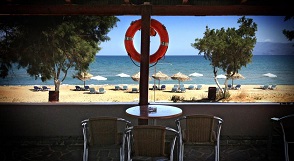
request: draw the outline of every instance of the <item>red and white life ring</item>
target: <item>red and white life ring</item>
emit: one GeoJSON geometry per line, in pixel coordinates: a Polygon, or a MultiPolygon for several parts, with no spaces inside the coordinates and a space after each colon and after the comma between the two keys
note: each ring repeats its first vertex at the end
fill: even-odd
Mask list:
{"type": "MultiPolygon", "coordinates": [[[[154,54],[150,55],[150,59],[149,64],[154,63],[161,59],[165,54],[167,50],[169,41],[169,38],[168,33],[164,25],[162,25],[159,21],[152,19],[151,18],[150,27],[150,34],[151,36],[155,36],[157,31],[158,35],[159,33],[160,41],[160,45],[158,49],[154,54]]],[[[141,19],[139,20],[137,20],[131,23],[131,25],[127,30],[125,36],[124,45],[125,43],[125,49],[126,49],[129,56],[134,60],[138,62],[140,62],[141,58],[141,56],[136,50],[133,43],[133,38],[136,32],[140,29],[141,29],[141,19]]]]}

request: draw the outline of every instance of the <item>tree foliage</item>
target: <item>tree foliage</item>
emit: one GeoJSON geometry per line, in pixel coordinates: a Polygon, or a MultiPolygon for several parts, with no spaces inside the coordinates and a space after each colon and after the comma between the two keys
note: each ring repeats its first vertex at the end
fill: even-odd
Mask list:
{"type": "MultiPolygon", "coordinates": [[[[255,32],[257,31],[257,25],[252,19],[248,19],[244,16],[240,18],[236,21],[240,24],[238,29],[232,28],[211,29],[207,26],[203,38],[196,38],[194,44],[193,42],[192,47],[199,50],[199,54],[204,54],[205,59],[209,60],[210,64],[213,68],[214,78],[216,83],[220,88],[220,86],[216,77],[217,75],[218,69],[220,69],[227,73],[227,79],[233,76],[236,73],[244,66],[251,62],[252,56],[252,52],[256,42],[255,32]]],[[[227,81],[226,79],[225,85],[227,88],[227,81]]],[[[224,95],[225,91],[222,91],[224,95]]]]}
{"type": "MultiPolygon", "coordinates": [[[[284,28],[283,33],[289,41],[292,41],[294,38],[294,30],[287,30],[285,29],[284,28]]],[[[284,19],[284,21],[291,21],[289,20],[294,19],[294,16],[286,16],[284,19]]]]}
{"type": "Polygon", "coordinates": [[[0,63],[1,77],[6,77],[13,62],[17,64],[19,68],[26,68],[28,74],[36,79],[40,77],[42,81],[54,79],[55,89],[58,92],[60,83],[64,81],[67,75],[68,70],[72,68],[80,72],[84,72],[89,69],[89,65],[95,58],[96,53],[101,50],[100,43],[111,39],[107,35],[110,30],[115,26],[118,19],[113,16],[37,16],[17,17],[10,16],[8,17],[0,17],[0,63]]]}

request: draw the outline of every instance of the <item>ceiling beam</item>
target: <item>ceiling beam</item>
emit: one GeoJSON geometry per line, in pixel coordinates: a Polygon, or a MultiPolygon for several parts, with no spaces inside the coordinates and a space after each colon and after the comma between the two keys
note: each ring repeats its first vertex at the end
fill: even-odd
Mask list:
{"type": "MultiPolygon", "coordinates": [[[[280,15],[282,16],[287,15],[293,15],[293,8],[289,5],[275,5],[277,6],[269,5],[209,5],[152,5],[151,14],[159,16],[198,16],[205,15],[209,16],[232,15],[280,15]]],[[[0,5],[0,15],[64,15],[141,15],[141,9],[142,5],[73,5],[70,4],[66,5],[0,5]]]]}

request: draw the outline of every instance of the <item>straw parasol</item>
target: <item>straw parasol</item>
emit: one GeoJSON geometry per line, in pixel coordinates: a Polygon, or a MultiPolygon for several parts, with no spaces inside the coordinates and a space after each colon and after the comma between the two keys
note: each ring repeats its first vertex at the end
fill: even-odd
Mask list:
{"type": "Polygon", "coordinates": [[[180,86],[180,82],[183,81],[191,80],[192,79],[188,76],[179,72],[171,76],[171,79],[176,80],[180,81],[179,82],[179,86],[180,86]]]}
{"type": "Polygon", "coordinates": [[[85,85],[85,81],[88,80],[93,77],[93,75],[87,72],[81,72],[79,73],[73,77],[80,79],[78,80],[82,80],[84,83],[84,87],[85,85]]]}
{"type": "Polygon", "coordinates": [[[232,79],[232,87],[233,85],[233,80],[236,79],[244,79],[246,78],[242,75],[238,73],[235,73],[235,74],[231,76],[232,75],[227,75],[228,77],[228,79],[232,79]]]}
{"type": "MultiPolygon", "coordinates": [[[[135,81],[139,82],[140,80],[140,72],[137,73],[131,76],[131,78],[135,81]]],[[[149,77],[149,80],[151,80],[151,77],[149,77]]]]}
{"type": "Polygon", "coordinates": [[[153,78],[159,81],[158,87],[160,87],[160,81],[163,80],[167,80],[171,78],[169,76],[165,74],[160,71],[152,75],[153,78]]]}
{"type": "Polygon", "coordinates": [[[139,81],[140,79],[140,72],[137,73],[131,76],[131,78],[135,81],[139,81]]]}

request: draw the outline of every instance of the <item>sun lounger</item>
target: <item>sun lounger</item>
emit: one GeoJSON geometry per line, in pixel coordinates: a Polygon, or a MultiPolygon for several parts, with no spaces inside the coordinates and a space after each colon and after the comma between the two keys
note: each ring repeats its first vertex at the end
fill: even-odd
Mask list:
{"type": "Polygon", "coordinates": [[[269,86],[269,89],[273,90],[277,88],[277,86],[278,85],[274,84],[273,85],[272,84],[270,88],[269,86]]]}
{"type": "Polygon", "coordinates": [[[75,86],[75,91],[81,91],[83,89],[79,86],[75,86]]]}
{"type": "Polygon", "coordinates": [[[182,89],[181,87],[179,91],[178,89],[178,92],[183,93],[187,92],[186,91],[186,88],[182,87],[182,89]]]}
{"type": "Polygon", "coordinates": [[[236,91],[237,90],[241,89],[241,85],[239,84],[235,86],[236,91]]]}
{"type": "Polygon", "coordinates": [[[123,90],[128,90],[128,86],[126,85],[124,85],[122,89],[123,90]]]}
{"type": "Polygon", "coordinates": [[[178,88],[177,87],[173,87],[172,90],[172,92],[177,92],[178,90],[178,88]]]}
{"type": "Polygon", "coordinates": [[[115,88],[115,90],[121,90],[122,88],[120,86],[116,85],[115,88]]]}
{"type": "Polygon", "coordinates": [[[42,90],[45,91],[49,91],[51,89],[46,86],[42,86],[42,90]]]}
{"type": "Polygon", "coordinates": [[[131,94],[132,93],[139,93],[139,92],[138,88],[134,88],[136,87],[132,88],[131,94]]]}
{"type": "Polygon", "coordinates": [[[84,90],[87,91],[88,91],[90,87],[88,86],[84,86],[84,90]]]}
{"type": "Polygon", "coordinates": [[[92,94],[96,94],[98,92],[94,89],[96,88],[89,88],[89,93],[92,94]]]}
{"type": "Polygon", "coordinates": [[[195,86],[193,85],[189,85],[188,88],[190,90],[194,90],[195,88],[195,86]]]}
{"type": "Polygon", "coordinates": [[[99,90],[95,92],[98,94],[104,94],[106,92],[104,88],[102,87],[98,89],[99,90]]]}
{"type": "Polygon", "coordinates": [[[34,87],[34,91],[41,91],[43,89],[41,87],[35,86],[34,87]]]}
{"type": "Polygon", "coordinates": [[[260,87],[265,90],[268,89],[269,89],[270,86],[267,84],[260,87]]]}
{"type": "Polygon", "coordinates": [[[196,89],[198,90],[202,89],[202,85],[200,84],[198,85],[197,85],[196,89]]]}
{"type": "Polygon", "coordinates": [[[150,90],[155,90],[160,89],[155,85],[154,85],[150,88],[148,89],[150,90]]]}
{"type": "Polygon", "coordinates": [[[228,89],[232,89],[232,85],[230,84],[228,84],[228,89]]]}

